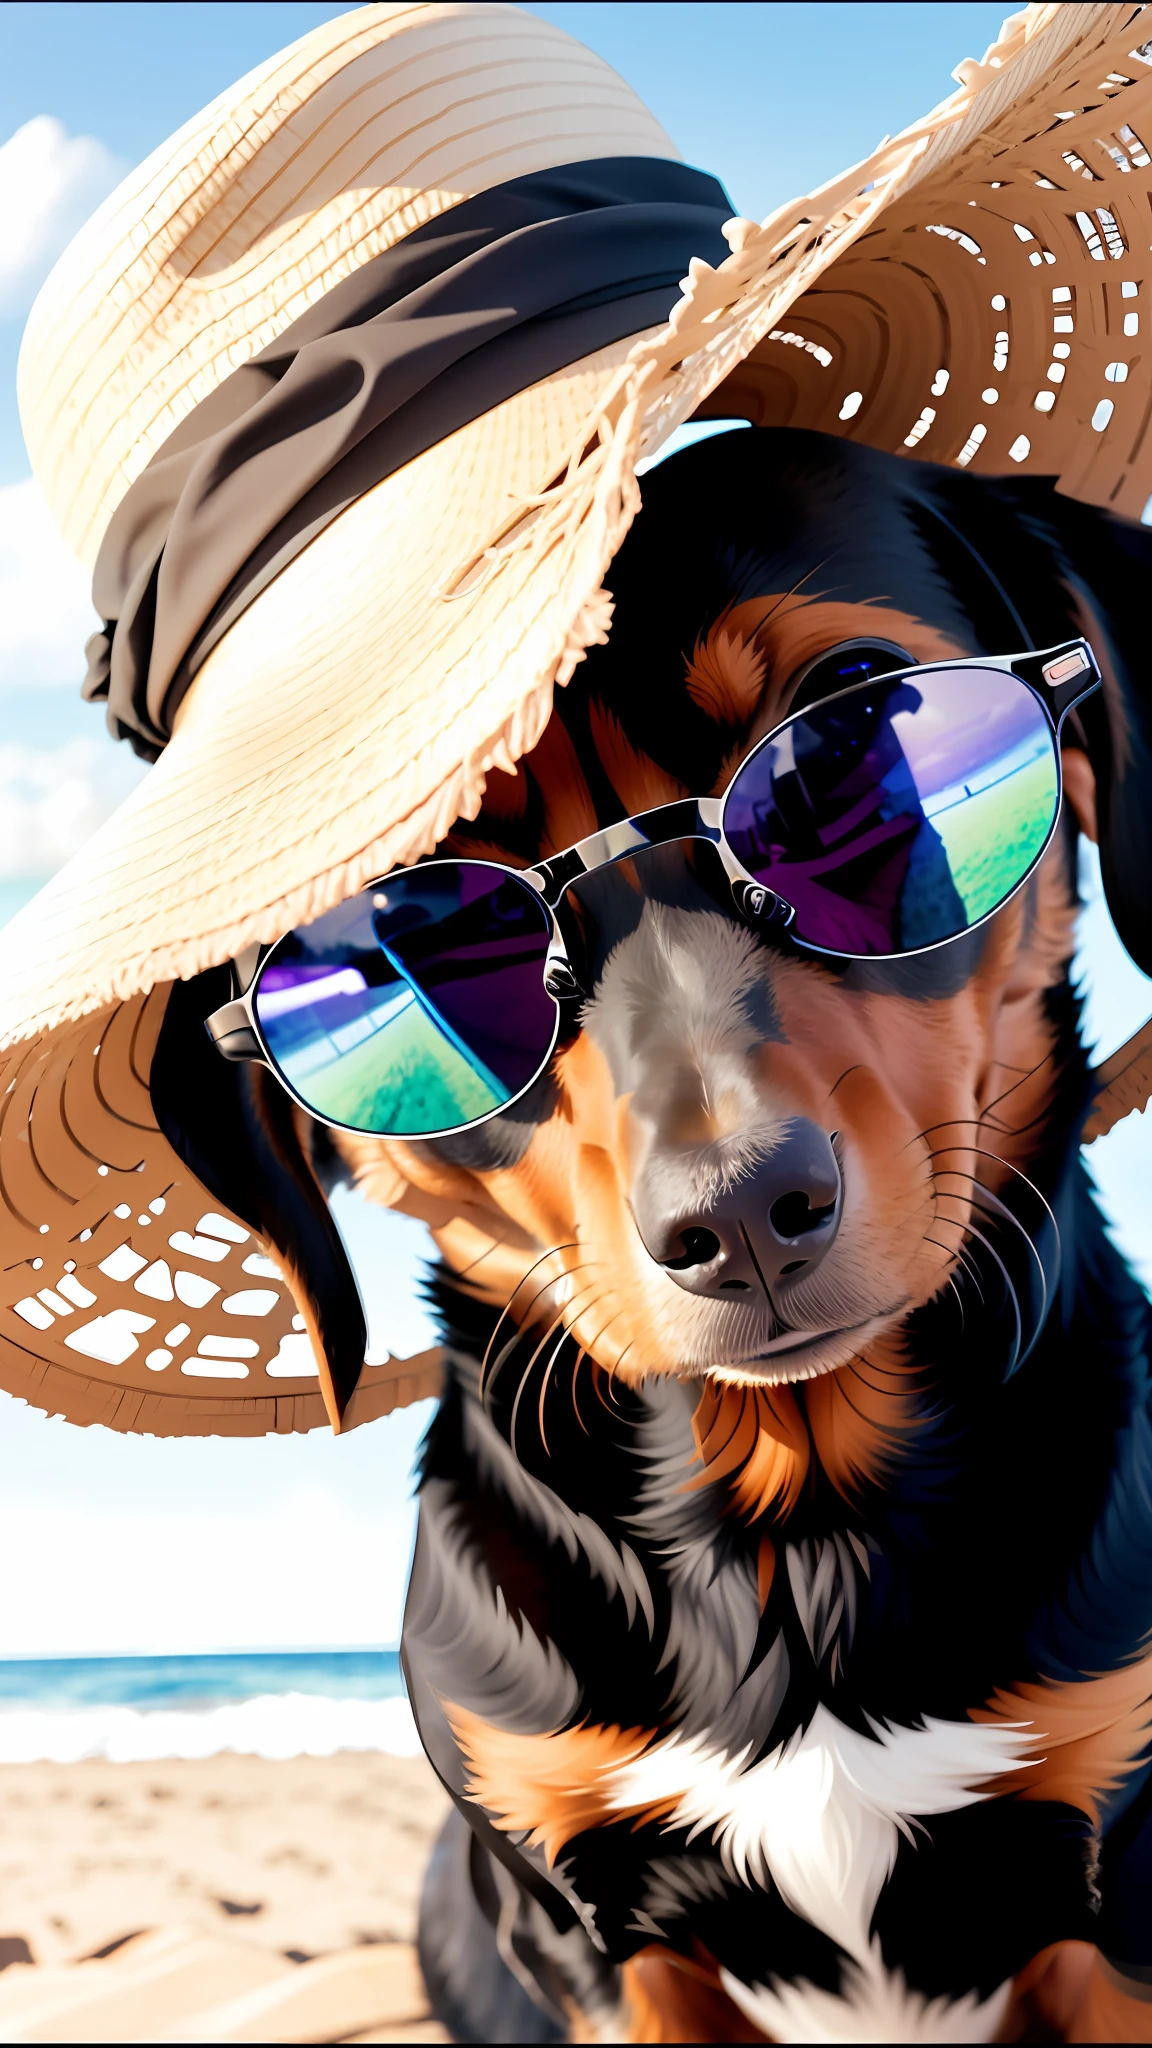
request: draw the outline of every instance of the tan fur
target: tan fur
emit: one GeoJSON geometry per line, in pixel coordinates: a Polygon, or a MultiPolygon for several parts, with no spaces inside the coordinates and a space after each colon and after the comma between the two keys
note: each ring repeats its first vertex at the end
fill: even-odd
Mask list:
{"type": "MultiPolygon", "coordinates": [[[[777,1535],[819,1470],[849,1500],[914,1446],[925,1387],[904,1356],[901,1323],[948,1280],[964,1243],[973,1174],[996,1189],[1026,1169],[1057,1083],[1044,994],[1066,971],[1074,912],[1061,844],[1055,844],[1026,888],[993,920],[977,971],[956,997],[920,1002],[854,990],[814,965],[778,956],[769,970],[781,1037],[757,1049],[752,1080],[766,1114],[808,1118],[841,1134],[848,1189],[857,1192],[826,1265],[839,1261],[843,1298],[875,1302],[879,1274],[890,1306],[861,1341],[834,1342],[800,1393],[729,1365],[703,1373],[694,1424],[698,1460],[684,1487],[716,1487],[726,1512],[760,1526],[757,1592],[763,1610],[777,1571],[777,1535]]],[[[367,1196],[425,1220],[462,1285],[523,1325],[566,1326],[587,1355],[587,1371],[630,1379],[681,1371],[700,1310],[643,1251],[628,1200],[642,1145],[633,1101],[617,1095],[607,1061],[587,1029],[554,1060],[558,1103],[515,1168],[486,1173],[445,1165],[432,1147],[339,1134],[336,1140],[367,1196]]],[[[874,636],[906,647],[914,660],[951,659],[967,651],[931,627],[888,606],[845,604],[799,591],[734,606],[701,635],[685,665],[688,694],[732,738],[714,788],[722,791],[752,743],[786,715],[797,670],[841,640],[874,636]]],[[[657,1730],[587,1724],[551,1732],[507,1732],[450,1703],[445,1708],[467,1765],[466,1790],[502,1832],[524,1836],[553,1862],[579,1832],[626,1816],[608,1794],[613,1777],[659,1739],[657,1730]]],[[[995,1793],[1070,1803],[1096,1823],[1102,1799],[1126,1780],[1152,1729],[1152,1659],[1119,1673],[1070,1685],[1020,1683],[972,1709],[975,1721],[1031,1724],[1023,1740],[1035,1762],[996,1782],[995,1793]]],[[[1152,2008],[1077,1942],[1046,1950],[1017,1979],[1001,2039],[1152,2041],[1152,2008]]],[[[725,1996],[710,1958],[652,1948],[625,1965],[618,2035],[627,2041],[756,2041],[764,2038],[725,1996]]],[[[552,854],[597,828],[592,799],[569,737],[557,716],[516,776],[491,775],[480,816],[450,842],[475,858],[510,859],[502,844],[539,789],[544,821],[539,854],[552,854]]],[[[609,706],[590,705],[591,732],[606,774],[625,809],[638,812],[687,793],[658,763],[637,750],[609,706]]],[[[685,1093],[669,1113],[669,1133],[684,1146],[713,1143],[732,1123],[722,1101],[685,1093]]],[[[628,1810],[633,1821],[664,1818],[668,1803],[628,1810]]],[[[602,2038],[572,2013],[572,2038],[602,2038]]],[[[643,893],[643,864],[625,879],[643,893]]]]}
{"type": "MultiPolygon", "coordinates": [[[[734,1364],[715,1368],[709,1399],[740,1419],[741,1456],[723,1468],[736,1513],[755,1515],[795,1499],[803,1461],[813,1454],[845,1494],[884,1471],[914,1428],[916,1391],[902,1357],[898,1330],[908,1312],[943,1286],[963,1244],[973,1172],[996,1187],[1026,1164],[1054,1086],[1044,997],[1071,950],[1073,912],[1061,847],[1055,845],[1026,889],[993,920],[978,970],[958,996],[924,1003],[852,990],[807,962],[778,957],[770,972],[783,1038],[759,1048],[753,1078],[766,1115],[807,1117],[842,1134],[849,1187],[857,1196],[826,1266],[847,1306],[858,1299],[878,1309],[865,1341],[830,1340],[805,1391],[807,1448],[802,1451],[783,1396],[734,1364]],[[753,1403],[726,1407],[722,1384],[756,1389],[753,1403]]],[[[627,1378],[684,1370],[686,1356],[706,1346],[704,1311],[646,1256],[628,1202],[639,1142],[630,1103],[617,1097],[606,1061],[586,1030],[554,1063],[558,1105],[515,1168],[475,1174],[444,1166],[430,1146],[344,1136],[337,1140],[366,1194],[426,1220],[451,1267],[483,1298],[522,1317],[557,1312],[593,1360],[627,1378]]],[[[764,653],[772,678],[756,717],[760,723],[781,713],[781,677],[840,639],[870,634],[895,640],[919,659],[959,652],[945,637],[884,605],[845,605],[796,593],[733,608],[704,641],[729,710],[749,714],[752,668],[721,670],[737,640],[764,653]]],[[[525,769],[543,794],[546,853],[594,828],[591,798],[567,734],[555,716],[525,769]]],[[[611,713],[593,710],[600,749],[625,803],[678,793],[675,783],[633,749],[611,713]]],[[[686,1096],[677,1110],[681,1142],[704,1142],[709,1137],[686,1096]]],[[[729,1440],[719,1412],[701,1411],[702,1443],[729,1440]]],[[[482,811],[472,830],[499,842],[500,820],[482,811]]]]}
{"type": "Polygon", "coordinates": [[[564,849],[598,829],[596,811],[577,753],[561,721],[554,715],[530,758],[530,769],[543,797],[544,827],[539,853],[548,856],[564,849]]]}
{"type": "Polygon", "coordinates": [[[1031,1724],[1035,1731],[1025,1742],[1037,1760],[996,1783],[999,1792],[1016,1791],[1022,1799],[1062,1802],[1081,1810],[1098,1826],[1101,1803],[1108,1794],[1117,1791],[1145,1753],[1152,1724],[1152,1656],[1121,1670],[1078,1682],[1025,1682],[1009,1689],[998,1689],[986,1706],[973,1710],[972,1720],[1031,1724]]]}
{"type": "MultiPolygon", "coordinates": [[[[686,688],[691,699],[716,723],[736,728],[747,725],[760,699],[768,665],[766,653],[756,645],[754,629],[748,631],[751,621],[744,621],[745,632],[728,611],[696,643],[691,657],[686,664],[686,688]]],[[[746,613],[751,607],[743,606],[737,609],[746,613]]]]}
{"type": "Polygon", "coordinates": [[[1127,1982],[1096,1954],[1080,2001],[1074,2011],[1063,2038],[1071,2043],[1147,2044],[1152,2041],[1152,2001],[1144,1988],[1127,1982]]]}
{"type": "Polygon", "coordinates": [[[614,790],[630,814],[635,814],[678,800],[690,794],[684,786],[634,746],[611,711],[594,699],[590,707],[590,727],[597,753],[614,790]]]}
{"type": "Polygon", "coordinates": [[[697,642],[685,668],[688,695],[717,723],[760,736],[785,716],[797,671],[842,641],[874,637],[907,649],[913,661],[951,660],[967,651],[948,636],[915,617],[879,601],[869,604],[841,602],[795,590],[751,599],[728,609],[697,642]]]}
{"type": "Polygon", "coordinates": [[[483,810],[491,818],[512,821],[522,818],[527,808],[528,788],[526,769],[522,763],[517,763],[512,773],[497,768],[488,776],[483,795],[483,810]]]}
{"type": "Polygon", "coordinates": [[[1142,1988],[1121,1978],[1088,1943],[1068,1941],[1043,1949],[1015,1979],[1012,1998],[997,2038],[1006,2043],[1058,2040],[1073,2043],[1147,2043],[1152,2040],[1152,2000],[1142,1988]]]}
{"type": "MultiPolygon", "coordinates": [[[[1052,1043],[1041,1000],[1066,940],[1070,907],[1058,868],[1000,915],[977,974],[957,997],[929,1004],[853,992],[794,960],[777,961],[772,976],[785,1042],[765,1045],[759,1055],[760,1087],[781,1116],[807,1116],[841,1130],[850,1177],[860,1190],[860,1212],[841,1231],[845,1289],[873,1299],[882,1273],[892,1334],[909,1310],[936,1292],[955,1259],[970,1209],[966,1175],[977,1167],[1005,1175],[1009,1168],[975,1158],[976,1121],[985,1107],[999,1105],[982,1146],[1011,1164],[1032,1142],[1026,1131],[1043,1112],[1054,1080],[1045,1059],[1052,1043]],[[947,1142],[943,1174],[934,1195],[929,1154],[947,1142]]],[[[627,1206],[632,1146],[627,1107],[616,1105],[607,1065],[585,1034],[556,1064],[563,1104],[514,1175],[500,1177],[505,1202],[517,1177],[537,1178],[544,1153],[564,1180],[554,1184],[556,1235],[569,1234],[599,1273],[595,1327],[587,1306],[569,1320],[574,1333],[603,1363],[633,1375],[683,1367],[686,1330],[697,1309],[645,1255],[627,1206]]],[[[855,1377],[843,1403],[827,1392],[816,1396],[831,1455],[845,1482],[875,1464],[874,1447],[864,1452],[863,1435],[901,1426],[900,1403],[884,1399],[904,1384],[897,1350],[876,1351],[876,1332],[862,1354],[846,1339],[832,1346],[826,1370],[851,1366],[855,1377]]],[[[720,1367],[721,1376],[740,1382],[748,1375],[720,1367]]]]}
{"type": "MultiPolygon", "coordinates": [[[[757,644],[763,647],[769,659],[771,685],[760,708],[758,730],[786,715],[798,670],[839,643],[859,638],[886,640],[907,651],[914,663],[959,658],[970,651],[934,626],[879,599],[865,604],[807,595],[803,590],[784,594],[777,600],[754,600],[755,606],[772,606],[756,629],[757,644]]],[[[731,614],[734,623],[747,607],[740,606],[731,614]]]]}
{"type": "MultiPolygon", "coordinates": [[[[458,1705],[446,1704],[445,1711],[468,1768],[466,1795],[484,1807],[498,1830],[527,1834],[529,1846],[543,1847],[550,1865],[571,1838],[616,1814],[608,1795],[608,1782],[614,1772],[636,1760],[655,1738],[655,1731],[589,1724],[539,1735],[503,1730],[458,1705]]],[[[660,1818],[676,1805],[674,1795],[660,1806],[636,1811],[644,1818],[660,1818]]]]}
{"type": "Polygon", "coordinates": [[[718,1968],[698,1943],[691,1958],[655,1946],[642,1950],[623,1966],[624,2040],[638,2043],[758,2043],[770,2039],[750,2022],[722,1989],[718,1968]]]}
{"type": "Polygon", "coordinates": [[[477,836],[466,828],[455,828],[440,844],[438,855],[453,855],[466,860],[485,861],[516,869],[522,869],[530,865],[524,856],[494,840],[477,836]]]}
{"type": "Polygon", "coordinates": [[[777,1509],[785,1516],[799,1501],[809,1466],[810,1442],[794,1393],[787,1387],[765,1389],[706,1384],[693,1420],[693,1431],[703,1472],[689,1484],[696,1487],[728,1480],[731,1500],[743,1519],[752,1521],[777,1509]]]}

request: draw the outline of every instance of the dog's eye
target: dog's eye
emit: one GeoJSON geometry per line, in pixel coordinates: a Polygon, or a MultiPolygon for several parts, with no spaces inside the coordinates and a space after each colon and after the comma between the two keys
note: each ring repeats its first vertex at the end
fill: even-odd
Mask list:
{"type": "Polygon", "coordinates": [[[788,703],[789,713],[794,712],[872,677],[915,665],[914,657],[893,642],[860,639],[842,643],[805,664],[798,672],[788,703]]]}

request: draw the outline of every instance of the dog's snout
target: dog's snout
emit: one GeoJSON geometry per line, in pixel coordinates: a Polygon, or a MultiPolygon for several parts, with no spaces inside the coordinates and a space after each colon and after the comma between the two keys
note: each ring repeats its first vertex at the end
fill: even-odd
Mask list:
{"type": "Polygon", "coordinates": [[[778,1146],[718,1195],[685,1211],[670,1203],[671,1188],[664,1177],[664,1211],[636,1215],[647,1251],[677,1285],[696,1295],[727,1301],[751,1293],[771,1296],[782,1284],[811,1272],[827,1253],[836,1235],[841,1212],[842,1180],[832,1136],[807,1119],[791,1123],[778,1146]]]}

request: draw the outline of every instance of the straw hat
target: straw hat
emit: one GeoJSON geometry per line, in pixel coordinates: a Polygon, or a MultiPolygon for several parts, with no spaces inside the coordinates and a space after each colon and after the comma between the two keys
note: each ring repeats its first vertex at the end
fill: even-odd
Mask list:
{"type": "MultiPolygon", "coordinates": [[[[152,1430],[307,1428],[342,1405],[304,1347],[309,1319],[246,1226],[213,1203],[157,1129],[146,1082],[168,987],[326,909],[378,873],[428,852],[457,817],[476,815],[488,774],[534,746],[555,690],[611,624],[604,574],[641,501],[636,469],[688,417],[735,416],[830,431],[938,463],[1057,476],[1063,491],[1138,517],[1152,493],[1144,284],[1152,171],[1152,46],[1138,5],[1027,6],[940,106],[851,171],[757,224],[715,216],[710,259],[692,257],[676,304],[504,393],[304,529],[260,574],[211,592],[155,766],[131,798],[4,933],[0,1016],[1,1384],[77,1419],[152,1430]]],[[[227,90],[122,184],[63,255],[33,308],[20,361],[20,403],[32,463],[63,534],[100,580],[110,541],[130,527],[126,560],[147,526],[149,481],[227,410],[245,367],[325,325],[326,311],[488,198],[572,167],[656,165],[674,183],[677,149],[630,89],[597,57],[536,17],[483,0],[365,6],[320,27],[227,90]]],[[[367,1368],[344,1425],[432,1383],[427,1369],[367,1368]]]]}

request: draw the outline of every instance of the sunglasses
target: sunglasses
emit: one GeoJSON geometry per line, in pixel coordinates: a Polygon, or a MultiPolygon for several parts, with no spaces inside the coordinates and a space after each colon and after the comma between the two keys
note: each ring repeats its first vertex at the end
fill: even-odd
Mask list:
{"type": "Polygon", "coordinates": [[[1021,888],[1051,840],[1061,807],[1060,728],[1067,714],[1101,684],[1092,650],[1080,639],[1040,653],[892,667],[901,652],[862,642],[835,651],[800,676],[800,691],[864,675],[794,712],[749,752],[721,797],[674,802],[607,827],[526,871],[470,859],[435,859],[389,874],[263,950],[237,997],[208,1016],[207,1029],[225,1058],[264,1061],[298,1104],[324,1123],[380,1136],[423,1138],[457,1133],[509,1108],[544,1074],[557,1041],[563,1009],[585,994],[555,914],[566,892],[583,876],[650,848],[694,838],[712,842],[726,873],[738,913],[754,930],[839,961],[901,958],[934,949],[980,926],[1021,888]]]}

